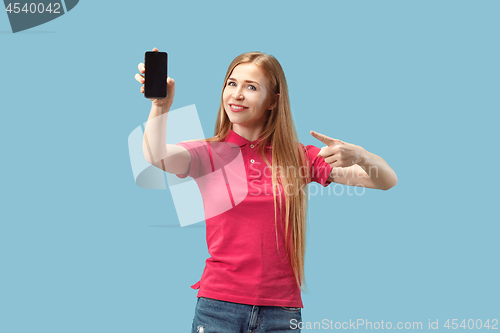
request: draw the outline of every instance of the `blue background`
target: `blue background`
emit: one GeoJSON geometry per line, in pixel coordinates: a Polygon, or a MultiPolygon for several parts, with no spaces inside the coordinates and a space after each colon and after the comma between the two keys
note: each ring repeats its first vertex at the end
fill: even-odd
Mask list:
{"type": "Polygon", "coordinates": [[[207,255],[204,227],[180,228],[169,190],[142,190],[134,183],[126,141],[130,132],[147,119],[151,103],[143,97],[134,76],[146,50],[156,47],[169,53],[169,75],[177,81],[173,109],[195,103],[206,135],[213,133],[224,75],[231,60],[240,53],[258,50],[274,55],[281,63],[288,79],[293,116],[302,144],[324,145],[309,134],[310,129],[358,145],[384,158],[397,173],[398,185],[387,192],[368,188],[363,195],[352,195],[354,188],[342,186],[343,194],[311,196],[306,264],[307,294],[303,294],[305,323],[326,319],[340,322],[361,319],[376,322],[422,322],[425,331],[429,321],[439,320],[439,331],[447,319],[500,319],[498,192],[498,133],[500,54],[498,39],[500,2],[496,1],[368,1],[189,1],[82,1],[70,12],[39,27],[12,35],[6,13],[0,15],[1,63],[2,221],[0,225],[0,332],[189,332],[193,318],[197,292],[189,287],[201,277],[207,255]]]}

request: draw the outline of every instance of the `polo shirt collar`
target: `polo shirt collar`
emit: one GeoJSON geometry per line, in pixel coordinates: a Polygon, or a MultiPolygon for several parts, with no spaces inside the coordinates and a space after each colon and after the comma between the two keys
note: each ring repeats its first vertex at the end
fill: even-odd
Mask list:
{"type": "MultiPolygon", "coordinates": [[[[261,140],[262,138],[252,141],[250,141],[234,132],[231,128],[230,131],[225,141],[234,143],[241,147],[242,147],[247,144],[249,145],[252,144],[256,146],[261,140]]],[[[272,144],[268,144],[265,148],[272,148],[272,144]]]]}

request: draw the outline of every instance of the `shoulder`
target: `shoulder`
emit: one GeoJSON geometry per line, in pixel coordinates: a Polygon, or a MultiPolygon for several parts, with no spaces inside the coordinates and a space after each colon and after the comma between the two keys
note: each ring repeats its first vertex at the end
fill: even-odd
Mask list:
{"type": "Polygon", "coordinates": [[[204,139],[192,139],[194,140],[189,140],[181,141],[181,143],[190,142],[206,142],[206,140],[204,139]]]}
{"type": "Polygon", "coordinates": [[[313,159],[317,156],[320,150],[321,149],[313,145],[305,145],[301,143],[299,143],[302,148],[302,149],[306,155],[313,159]]]}
{"type": "Polygon", "coordinates": [[[199,146],[206,143],[206,140],[204,139],[194,139],[192,140],[187,140],[179,142],[177,145],[186,146],[199,146]]]}

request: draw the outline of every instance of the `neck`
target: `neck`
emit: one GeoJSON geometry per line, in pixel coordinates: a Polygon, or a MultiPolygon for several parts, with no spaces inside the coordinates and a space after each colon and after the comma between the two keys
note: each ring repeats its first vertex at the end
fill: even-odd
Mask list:
{"type": "Polygon", "coordinates": [[[254,141],[260,138],[263,131],[264,126],[263,125],[255,127],[247,127],[237,124],[233,123],[232,128],[235,133],[248,140],[249,141],[254,141]]]}

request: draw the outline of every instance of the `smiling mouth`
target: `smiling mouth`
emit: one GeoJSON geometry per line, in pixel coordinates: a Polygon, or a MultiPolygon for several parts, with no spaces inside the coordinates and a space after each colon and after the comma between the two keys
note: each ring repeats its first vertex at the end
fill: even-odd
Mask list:
{"type": "Polygon", "coordinates": [[[248,107],[233,105],[234,104],[229,104],[229,106],[231,110],[231,111],[236,112],[242,111],[248,109],[248,107]]]}

